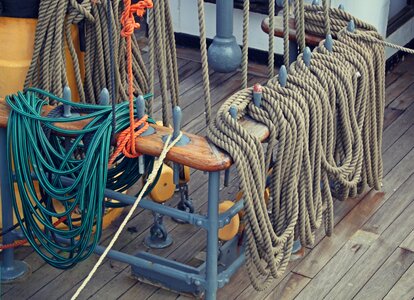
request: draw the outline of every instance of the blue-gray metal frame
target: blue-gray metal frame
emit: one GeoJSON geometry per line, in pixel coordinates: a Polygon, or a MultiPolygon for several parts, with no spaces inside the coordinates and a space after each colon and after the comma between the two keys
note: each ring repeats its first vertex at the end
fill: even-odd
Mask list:
{"type": "MultiPolygon", "coordinates": [[[[7,132],[6,128],[0,128],[0,185],[1,189],[2,215],[2,232],[7,232],[13,225],[13,211],[9,177],[8,174],[7,151],[7,132]]],[[[0,275],[1,282],[9,282],[19,278],[27,273],[29,269],[26,263],[14,259],[14,250],[12,248],[2,250],[2,259],[0,263],[0,275]]],[[[13,230],[12,231],[2,235],[2,244],[4,245],[13,243],[17,237],[13,230]]]]}

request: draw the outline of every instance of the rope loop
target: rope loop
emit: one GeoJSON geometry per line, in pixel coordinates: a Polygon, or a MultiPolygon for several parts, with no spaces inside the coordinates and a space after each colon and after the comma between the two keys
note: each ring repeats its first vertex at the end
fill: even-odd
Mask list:
{"type": "Polygon", "coordinates": [[[86,19],[91,22],[94,22],[95,20],[92,14],[91,15],[92,4],[90,0],[83,0],[83,1],[79,3],[78,1],[74,0],[70,0],[69,15],[73,17],[72,24],[76,24],[80,22],[84,19],[86,19]]]}
{"type": "Polygon", "coordinates": [[[118,139],[117,147],[115,151],[110,158],[108,165],[110,168],[114,162],[121,152],[128,158],[134,158],[139,156],[142,154],[135,150],[135,139],[148,129],[149,125],[147,121],[149,115],[144,115],[140,120],[136,119],[133,126],[129,127],[124,130],[119,134],[118,139]],[[134,134],[131,139],[131,127],[133,128],[134,134]]]}
{"type": "Polygon", "coordinates": [[[140,16],[138,17],[143,17],[147,8],[152,8],[153,4],[152,0],[142,0],[135,4],[131,4],[131,0],[124,0],[124,4],[125,8],[122,14],[121,21],[122,26],[121,35],[125,38],[132,35],[135,29],[140,29],[140,24],[135,21],[135,15],[140,16]]]}

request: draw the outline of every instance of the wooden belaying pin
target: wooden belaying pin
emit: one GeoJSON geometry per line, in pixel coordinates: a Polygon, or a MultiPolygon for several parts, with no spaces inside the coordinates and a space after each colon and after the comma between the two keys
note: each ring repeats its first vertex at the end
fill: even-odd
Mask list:
{"type": "Polygon", "coordinates": [[[306,47],[303,54],[303,59],[306,66],[309,67],[311,62],[312,53],[309,47],[306,47]]]}
{"type": "Polygon", "coordinates": [[[356,32],[355,31],[355,24],[354,20],[350,20],[347,26],[347,30],[352,33],[356,32]]]}
{"type": "Polygon", "coordinates": [[[279,71],[278,80],[279,80],[279,84],[283,87],[285,87],[287,83],[287,70],[285,66],[283,65],[282,65],[279,71]]]}
{"type": "Polygon", "coordinates": [[[110,98],[108,89],[104,88],[103,88],[100,93],[99,98],[98,104],[104,106],[110,105],[109,104],[109,98],[110,98]]]}
{"type": "MultiPolygon", "coordinates": [[[[69,87],[70,86],[65,86],[63,90],[63,99],[67,101],[72,101],[71,96],[71,91],[69,87]]],[[[71,106],[68,104],[63,104],[63,117],[68,118],[69,118],[72,116],[71,111],[71,106]]]]}
{"type": "Polygon", "coordinates": [[[261,106],[262,96],[262,86],[258,83],[256,83],[253,88],[253,101],[255,105],[255,106],[259,107],[261,106]]]}
{"type": "Polygon", "coordinates": [[[325,48],[330,52],[334,51],[333,50],[333,41],[331,33],[330,35],[329,33],[326,37],[324,44],[325,48]]]}

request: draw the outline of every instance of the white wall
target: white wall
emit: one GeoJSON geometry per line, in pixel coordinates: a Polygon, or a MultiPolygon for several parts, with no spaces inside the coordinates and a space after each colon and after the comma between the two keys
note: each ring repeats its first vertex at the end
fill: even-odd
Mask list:
{"type": "MultiPolygon", "coordinates": [[[[342,2],[345,6],[345,10],[359,18],[375,26],[384,37],[386,30],[390,4],[390,0],[332,0],[332,7],[338,7],[342,2]]],[[[171,6],[174,24],[176,32],[184,33],[197,36],[199,35],[197,9],[197,0],[171,0],[170,4],[171,6]]],[[[267,35],[261,29],[261,22],[267,16],[255,13],[250,13],[249,40],[249,47],[256,49],[267,51],[267,35]]],[[[414,38],[414,24],[412,20],[388,38],[391,41],[401,45],[405,44],[414,38]]],[[[207,38],[213,38],[215,34],[215,5],[210,3],[205,3],[206,27],[207,38]]],[[[238,9],[234,9],[234,34],[239,44],[242,42],[242,11],[238,9]]],[[[282,55],[283,47],[282,40],[279,38],[275,38],[275,52],[282,55]]],[[[393,51],[387,50],[387,57],[393,54],[393,51]]],[[[306,1],[311,2],[311,0],[306,1]]]]}

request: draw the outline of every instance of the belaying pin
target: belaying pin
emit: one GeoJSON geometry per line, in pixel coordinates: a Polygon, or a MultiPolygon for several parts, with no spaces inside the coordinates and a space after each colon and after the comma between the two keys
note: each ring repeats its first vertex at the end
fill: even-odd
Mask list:
{"type": "Polygon", "coordinates": [[[255,106],[259,107],[261,106],[262,96],[262,86],[258,83],[256,83],[253,88],[253,101],[255,105],[255,106]]]}
{"type": "Polygon", "coordinates": [[[109,104],[109,98],[110,98],[108,89],[104,88],[103,88],[100,93],[99,98],[98,104],[104,106],[110,105],[109,104]]]}
{"type": "Polygon", "coordinates": [[[326,37],[324,44],[325,48],[330,52],[333,52],[333,41],[331,33],[330,35],[329,33],[326,37]]]}
{"type": "MultiPolygon", "coordinates": [[[[67,101],[72,101],[71,96],[71,91],[69,87],[70,86],[65,86],[63,90],[63,99],[67,101]]],[[[68,104],[63,104],[63,117],[68,118],[69,118],[72,116],[71,111],[71,106],[68,104]]]]}
{"type": "Polygon", "coordinates": [[[286,65],[282,65],[279,71],[279,73],[278,77],[279,83],[281,86],[281,87],[285,87],[287,83],[287,70],[285,66],[286,65]]]}
{"type": "MultiPolygon", "coordinates": [[[[227,187],[229,186],[230,176],[230,168],[228,168],[225,170],[224,177],[224,186],[227,187]]],[[[237,115],[238,111],[236,106],[232,105],[229,110],[229,112],[231,116],[234,120],[237,120],[237,115]]],[[[255,99],[255,93],[253,90],[253,99],[255,99]]],[[[261,95],[260,93],[260,97],[261,99],[261,95]]],[[[256,106],[256,101],[255,104],[256,106]]]]}
{"type": "Polygon", "coordinates": [[[350,20],[347,26],[347,30],[352,33],[356,32],[355,31],[355,24],[354,20],[350,20]]]}
{"type": "MultiPolygon", "coordinates": [[[[142,95],[139,95],[136,99],[136,113],[139,120],[143,118],[145,115],[145,100],[142,95]]],[[[138,171],[141,175],[145,173],[145,166],[144,155],[140,155],[138,158],[138,171]]],[[[147,136],[152,134],[155,132],[154,128],[153,128],[149,126],[146,131],[145,131],[140,135],[143,136],[147,136]]],[[[145,124],[141,124],[137,129],[141,129],[144,125],[145,124]]]]}
{"type": "Polygon", "coordinates": [[[309,47],[306,47],[303,54],[303,59],[306,66],[308,67],[310,66],[312,53],[309,47]]]}

